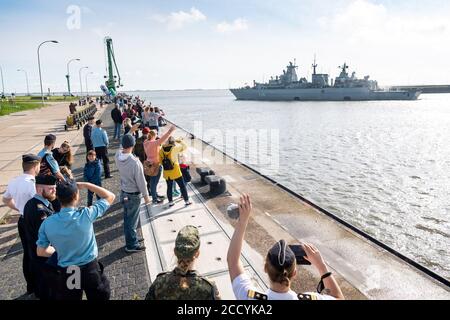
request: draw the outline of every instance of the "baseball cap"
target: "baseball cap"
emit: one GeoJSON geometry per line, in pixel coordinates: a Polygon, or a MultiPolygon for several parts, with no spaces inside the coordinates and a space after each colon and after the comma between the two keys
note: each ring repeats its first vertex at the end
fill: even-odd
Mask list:
{"type": "Polygon", "coordinates": [[[175,244],[175,253],[178,258],[186,258],[188,259],[193,257],[198,250],[200,246],[200,241],[198,229],[195,226],[189,225],[182,228],[179,232],[176,239],[175,244]]]}
{"type": "Polygon", "coordinates": [[[148,134],[150,131],[151,130],[147,127],[145,127],[144,129],[143,127],[142,133],[144,134],[148,134]]]}

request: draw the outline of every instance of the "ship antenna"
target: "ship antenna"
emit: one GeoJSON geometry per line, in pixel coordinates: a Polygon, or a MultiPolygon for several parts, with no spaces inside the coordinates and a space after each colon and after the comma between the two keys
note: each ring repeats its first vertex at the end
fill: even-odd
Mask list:
{"type": "Polygon", "coordinates": [[[313,68],[313,73],[315,76],[316,72],[316,66],[317,68],[316,59],[316,55],[314,55],[314,62],[312,66],[313,68]]]}

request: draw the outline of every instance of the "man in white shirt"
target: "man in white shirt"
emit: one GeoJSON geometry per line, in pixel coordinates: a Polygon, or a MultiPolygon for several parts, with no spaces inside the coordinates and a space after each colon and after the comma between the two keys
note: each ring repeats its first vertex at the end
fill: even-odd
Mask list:
{"type": "Polygon", "coordinates": [[[18,230],[23,249],[23,271],[25,279],[27,283],[27,293],[30,294],[34,292],[33,282],[28,249],[25,234],[23,215],[23,211],[26,203],[36,194],[35,181],[35,177],[39,174],[41,157],[31,154],[22,155],[22,162],[23,174],[11,180],[7,187],[2,199],[4,204],[13,210],[20,212],[20,217],[18,223],[18,230]]]}

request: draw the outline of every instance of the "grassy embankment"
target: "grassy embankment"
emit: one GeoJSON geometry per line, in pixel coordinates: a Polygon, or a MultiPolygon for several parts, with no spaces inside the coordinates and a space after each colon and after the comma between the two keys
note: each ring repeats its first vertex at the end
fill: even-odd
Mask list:
{"type": "MultiPolygon", "coordinates": [[[[1,116],[16,112],[33,109],[42,107],[40,97],[20,96],[13,99],[5,99],[2,101],[0,101],[0,116],[1,116]]],[[[53,102],[62,102],[77,101],[79,97],[50,96],[44,100],[46,103],[53,102]]]]}

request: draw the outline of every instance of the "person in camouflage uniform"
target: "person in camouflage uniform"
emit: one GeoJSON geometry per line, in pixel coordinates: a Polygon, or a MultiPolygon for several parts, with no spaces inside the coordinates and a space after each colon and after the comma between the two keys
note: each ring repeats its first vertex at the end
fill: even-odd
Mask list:
{"type": "Polygon", "coordinates": [[[200,276],[196,271],[192,269],[195,261],[199,255],[200,239],[198,229],[193,226],[186,226],[178,232],[176,240],[174,252],[178,260],[178,266],[172,271],[159,274],[151,286],[146,296],[145,300],[219,300],[220,296],[216,285],[205,277],[200,276]]]}

